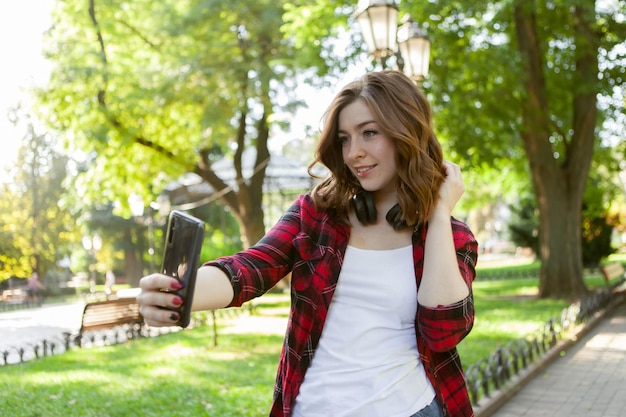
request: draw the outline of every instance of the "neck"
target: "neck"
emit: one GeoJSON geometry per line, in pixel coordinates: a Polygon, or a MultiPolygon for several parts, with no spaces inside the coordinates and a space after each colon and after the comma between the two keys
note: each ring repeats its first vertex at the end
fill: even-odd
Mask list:
{"type": "Polygon", "coordinates": [[[391,208],[395,206],[398,202],[397,193],[384,193],[379,191],[372,193],[376,207],[378,212],[384,214],[388,212],[391,208]]]}

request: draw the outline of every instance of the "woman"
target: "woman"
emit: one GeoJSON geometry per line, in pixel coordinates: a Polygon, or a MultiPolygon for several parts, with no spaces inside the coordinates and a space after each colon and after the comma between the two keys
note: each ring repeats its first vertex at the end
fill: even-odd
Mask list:
{"type": "MultiPolygon", "coordinates": [[[[320,162],[330,170],[329,175],[308,194],[301,196],[257,245],[234,255],[208,262],[199,269],[192,308],[198,310],[237,306],[268,291],[282,278],[291,272],[291,311],[279,366],[270,417],[354,417],[473,416],[456,347],[473,326],[474,312],[471,285],[476,273],[477,243],[468,227],[450,216],[464,189],[459,167],[445,160],[432,128],[431,109],[422,92],[403,73],[392,71],[370,73],[341,89],[326,112],[323,131],[311,167],[320,162]]],[[[142,291],[138,298],[145,321],[152,326],[168,326],[179,317],[163,307],[180,307],[182,299],[161,289],[180,289],[177,280],[156,273],[140,280],[142,291]]]]}

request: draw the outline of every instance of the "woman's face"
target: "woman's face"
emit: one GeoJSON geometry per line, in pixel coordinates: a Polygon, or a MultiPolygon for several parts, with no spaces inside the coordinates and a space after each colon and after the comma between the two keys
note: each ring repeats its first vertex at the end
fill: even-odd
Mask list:
{"type": "Polygon", "coordinates": [[[368,107],[362,100],[358,100],[346,106],[339,114],[338,138],[342,145],[343,162],[359,181],[363,189],[372,192],[395,193],[395,180],[397,173],[395,154],[395,148],[392,140],[383,133],[368,107]]]}

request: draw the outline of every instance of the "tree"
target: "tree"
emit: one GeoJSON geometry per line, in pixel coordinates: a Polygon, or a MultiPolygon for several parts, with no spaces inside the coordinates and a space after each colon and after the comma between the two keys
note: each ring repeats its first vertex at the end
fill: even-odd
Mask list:
{"type": "Polygon", "coordinates": [[[542,263],[540,275],[540,297],[581,297],[586,291],[582,274],[581,216],[583,194],[595,147],[602,146],[596,139],[596,132],[605,118],[614,118],[624,109],[611,102],[601,114],[598,110],[597,96],[611,97],[610,90],[624,83],[619,63],[624,57],[616,46],[623,41],[626,28],[623,22],[624,2],[615,2],[617,9],[605,12],[589,0],[565,0],[548,2],[526,1],[477,3],[461,8],[454,7],[459,2],[436,2],[423,10],[413,7],[410,11],[418,17],[430,20],[429,31],[445,48],[435,48],[433,74],[429,84],[437,113],[437,123],[462,159],[467,158],[470,165],[489,164],[498,167],[519,163],[525,155],[539,209],[539,253],[542,263]],[[604,58],[601,69],[598,60],[603,56],[616,56],[617,63],[604,58]]]}
{"type": "Polygon", "coordinates": [[[75,233],[74,221],[69,210],[60,203],[65,193],[64,184],[68,162],[68,158],[54,149],[54,137],[37,129],[31,118],[21,112],[18,107],[12,114],[13,122],[25,124],[26,130],[15,167],[11,173],[11,182],[3,184],[0,201],[0,234],[2,243],[0,247],[0,280],[15,276],[27,277],[35,270],[45,282],[46,273],[56,268],[56,263],[71,254],[75,233]]]}
{"type": "MultiPolygon", "coordinates": [[[[336,51],[332,40],[347,24],[356,1],[330,0],[287,2],[266,0],[261,2],[239,1],[144,2],[90,1],[88,10],[77,0],[60,3],[53,34],[56,47],[50,53],[57,66],[49,87],[39,96],[49,109],[47,120],[67,135],[74,147],[98,154],[89,189],[101,197],[112,197],[112,190],[146,190],[145,177],[156,187],[166,179],[187,170],[196,172],[217,190],[240,223],[246,246],[255,242],[264,230],[261,206],[261,187],[273,119],[283,94],[289,95],[296,68],[313,68],[322,76],[334,65],[341,72],[360,49],[336,51]],[[236,191],[231,190],[210,167],[214,155],[232,153],[238,174],[236,191]],[[242,178],[239,159],[246,145],[257,149],[256,174],[252,179],[242,178]]],[[[626,37],[625,0],[609,2],[578,0],[472,2],[468,0],[444,0],[436,2],[402,2],[399,7],[425,26],[433,40],[430,77],[423,84],[435,111],[435,127],[450,157],[471,170],[528,172],[539,207],[541,272],[540,297],[576,298],[587,292],[583,282],[580,229],[583,192],[595,149],[612,145],[597,138],[596,129],[614,141],[625,113],[624,102],[613,91],[624,87],[625,73],[623,41],[626,37]]]]}
{"type": "Polygon", "coordinates": [[[284,2],[275,0],[251,1],[234,0],[227,2],[214,0],[125,2],[113,0],[67,1],[57,3],[50,37],[49,58],[56,64],[49,85],[38,93],[44,119],[57,131],[63,132],[68,148],[94,156],[94,164],[82,180],[88,198],[119,202],[125,208],[129,193],[140,193],[150,201],[166,182],[186,172],[195,172],[211,185],[238,220],[245,246],[255,243],[263,234],[262,186],[269,157],[268,142],[273,127],[280,127],[272,120],[276,110],[293,106],[293,86],[289,85],[297,68],[315,66],[321,75],[327,70],[326,64],[314,50],[320,49],[316,44],[297,49],[286,39],[281,31],[284,2]],[[233,157],[237,175],[236,186],[231,188],[212,167],[212,162],[225,154],[233,157]],[[244,178],[240,159],[246,147],[255,147],[256,153],[253,177],[244,178]]]}
{"type": "MultiPolygon", "coordinates": [[[[152,267],[152,262],[143,259],[144,254],[159,260],[162,255],[161,245],[154,245],[151,249],[155,252],[151,254],[146,250],[145,237],[147,227],[143,224],[138,223],[134,218],[129,219],[114,215],[113,204],[108,204],[95,207],[84,207],[80,222],[83,229],[84,236],[91,237],[97,235],[102,243],[101,248],[94,254],[96,258],[90,260],[96,264],[92,266],[103,278],[108,270],[115,271],[119,278],[123,278],[133,287],[138,287],[139,279],[147,273],[157,272],[152,267]],[[145,268],[149,263],[152,268],[145,268]]],[[[163,234],[162,228],[156,223],[154,216],[148,220],[155,223],[152,231],[147,232],[154,234],[147,239],[154,238],[155,242],[161,242],[163,234]]]]}
{"type": "Polygon", "coordinates": [[[509,232],[511,240],[516,246],[530,248],[536,255],[539,251],[538,222],[537,206],[533,196],[525,195],[527,196],[520,196],[519,200],[509,207],[512,213],[512,217],[508,225],[509,232]]]}
{"type": "MultiPolygon", "coordinates": [[[[581,230],[582,262],[584,268],[598,268],[602,260],[614,253],[615,249],[612,245],[612,233],[621,226],[618,215],[612,214],[606,201],[613,190],[597,186],[587,187],[584,199],[581,230]]],[[[523,196],[515,203],[509,207],[513,215],[508,225],[512,242],[521,247],[529,247],[537,254],[540,240],[539,229],[538,210],[534,196],[523,196]]],[[[590,179],[598,186],[597,174],[590,179]]]]}
{"type": "MultiPolygon", "coordinates": [[[[581,214],[584,189],[595,149],[612,146],[616,140],[624,140],[622,129],[625,114],[623,96],[613,91],[624,91],[625,73],[626,3],[622,0],[604,2],[589,0],[524,0],[481,2],[465,0],[443,0],[435,2],[400,2],[401,14],[407,12],[425,27],[432,41],[430,77],[422,84],[434,108],[436,130],[445,145],[448,157],[461,163],[466,170],[511,172],[528,172],[539,209],[540,256],[541,260],[540,297],[576,298],[586,293],[582,277],[581,234],[581,214]],[[601,128],[603,133],[601,142],[596,134],[601,128]]],[[[315,2],[301,2],[292,12],[302,33],[297,36],[310,39],[322,25],[344,24],[344,18],[331,16],[339,5],[356,5],[351,1],[326,0],[315,2]]],[[[470,183],[467,196],[471,200],[476,193],[470,183]]]]}

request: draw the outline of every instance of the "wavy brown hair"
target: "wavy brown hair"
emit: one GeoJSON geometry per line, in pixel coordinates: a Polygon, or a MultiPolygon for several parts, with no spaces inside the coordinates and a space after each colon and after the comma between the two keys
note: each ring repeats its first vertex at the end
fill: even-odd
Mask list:
{"type": "Polygon", "coordinates": [[[313,160],[309,167],[309,173],[314,176],[311,169],[318,163],[328,168],[331,173],[313,189],[312,196],[316,207],[334,210],[340,218],[346,222],[351,208],[351,197],[361,189],[359,182],[346,167],[343,160],[341,143],[338,137],[338,123],[340,112],[348,105],[361,99],[369,108],[381,129],[394,142],[398,175],[396,179],[396,187],[403,220],[411,227],[424,223],[437,202],[439,190],[445,176],[443,152],[433,130],[431,107],[422,91],[406,76],[398,71],[387,70],[378,72],[371,72],[345,86],[334,98],[324,116],[324,124],[313,160]]]}

